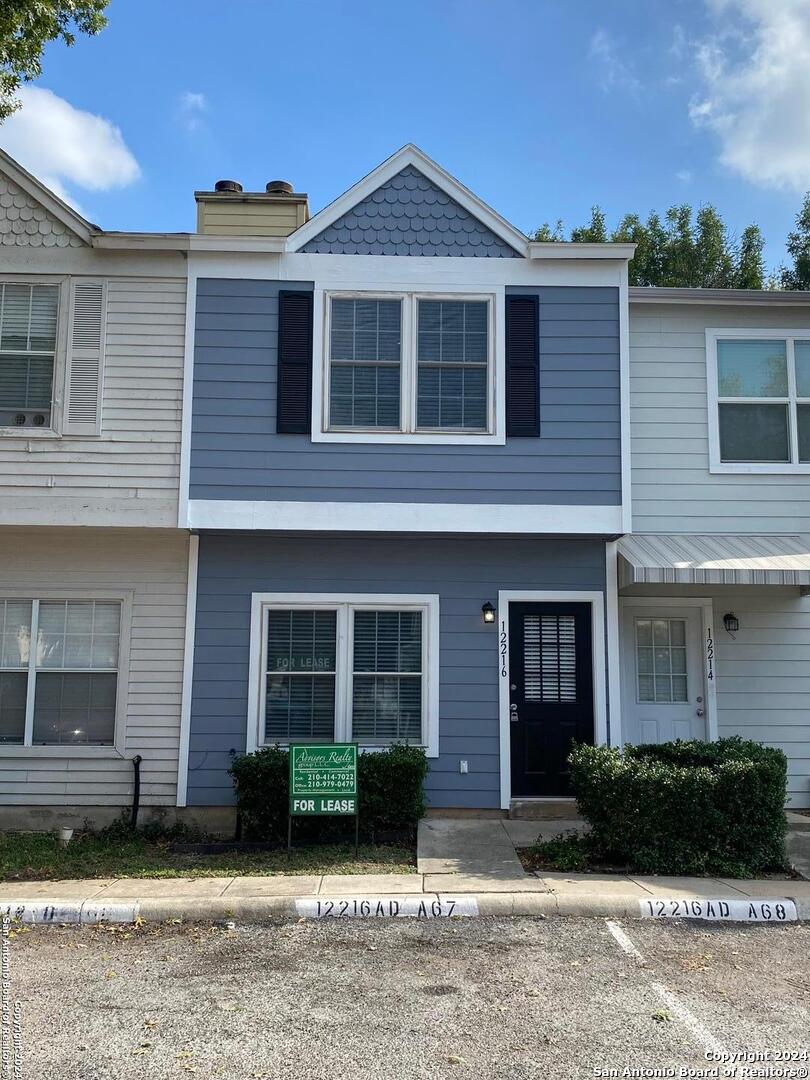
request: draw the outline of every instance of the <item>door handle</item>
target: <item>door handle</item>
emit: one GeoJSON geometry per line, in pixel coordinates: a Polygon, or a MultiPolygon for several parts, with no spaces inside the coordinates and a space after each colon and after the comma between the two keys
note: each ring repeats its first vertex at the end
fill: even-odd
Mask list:
{"type": "Polygon", "coordinates": [[[698,708],[697,710],[696,708],[696,716],[701,717],[702,717],[706,714],[702,708],[698,708]]]}
{"type": "Polygon", "coordinates": [[[519,720],[518,711],[518,706],[514,703],[510,705],[510,722],[516,722],[519,720]]]}

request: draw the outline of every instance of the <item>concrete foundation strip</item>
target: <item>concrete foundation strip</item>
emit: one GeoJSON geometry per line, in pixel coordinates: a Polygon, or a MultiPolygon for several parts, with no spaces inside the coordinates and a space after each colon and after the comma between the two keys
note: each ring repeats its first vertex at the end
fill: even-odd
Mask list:
{"type": "Polygon", "coordinates": [[[288,897],[284,896],[195,898],[169,897],[116,902],[28,899],[0,901],[0,913],[27,923],[50,925],[64,924],[133,923],[137,917],[149,922],[234,920],[243,922],[288,921],[292,919],[406,917],[422,919],[486,916],[545,917],[556,915],[574,917],[699,919],[703,920],[768,924],[810,920],[810,901],[792,898],[708,899],[696,896],[670,899],[598,894],[572,895],[535,892],[529,893],[427,894],[288,897]]]}

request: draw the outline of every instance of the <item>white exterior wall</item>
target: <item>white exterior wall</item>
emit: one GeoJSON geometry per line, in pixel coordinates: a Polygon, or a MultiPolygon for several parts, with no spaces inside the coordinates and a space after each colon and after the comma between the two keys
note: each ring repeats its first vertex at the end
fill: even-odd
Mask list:
{"type": "Polygon", "coordinates": [[[119,590],[132,594],[128,671],[122,748],[92,748],[91,754],[75,755],[70,748],[29,748],[0,746],[0,805],[126,806],[131,803],[133,787],[132,756],[141,754],[141,801],[144,806],[175,806],[181,703],[189,536],[183,532],[148,530],[22,529],[0,528],[0,597],[7,588],[42,596],[49,589],[75,591],[76,596],[92,596],[93,590],[119,590]]]}
{"type": "MultiPolygon", "coordinates": [[[[713,612],[718,730],[718,737],[738,736],[782,749],[788,757],[788,787],[791,806],[810,807],[810,596],[801,596],[798,588],[769,586],[720,587],[663,585],[632,585],[621,591],[629,604],[634,596],[677,597],[704,597],[712,600],[713,612]],[[741,625],[733,638],[723,627],[722,616],[729,611],[737,615],[741,625]]],[[[632,648],[632,642],[623,642],[623,647],[632,648]]]]}
{"type": "Polygon", "coordinates": [[[708,414],[705,331],[707,327],[810,328],[810,310],[805,306],[772,308],[723,305],[630,303],[630,392],[631,412],[633,533],[810,533],[810,475],[744,475],[710,474],[709,469],[708,414]]]}
{"type": "MultiPolygon", "coordinates": [[[[0,525],[88,525],[170,527],[177,525],[187,278],[187,262],[181,252],[139,250],[135,240],[129,250],[99,251],[0,171],[0,279],[59,281],[76,276],[107,281],[107,310],[100,437],[0,432],[0,525]]],[[[64,404],[66,358],[67,312],[60,310],[60,343],[55,361],[54,407],[57,429],[64,404]]]]}

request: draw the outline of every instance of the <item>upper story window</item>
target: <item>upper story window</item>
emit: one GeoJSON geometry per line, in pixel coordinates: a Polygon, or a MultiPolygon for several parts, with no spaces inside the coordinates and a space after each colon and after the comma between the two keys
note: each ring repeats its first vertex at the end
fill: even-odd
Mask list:
{"type": "Polygon", "coordinates": [[[320,437],[340,441],[394,442],[405,436],[416,442],[489,441],[497,438],[495,296],[423,295],[414,292],[393,294],[324,294],[324,333],[320,437]]]}
{"type": "Polygon", "coordinates": [[[59,286],[54,284],[0,283],[0,427],[22,427],[47,428],[51,426],[51,416],[57,336],[59,286]]]}
{"type": "Polygon", "coordinates": [[[710,459],[712,470],[722,472],[810,472],[810,332],[810,331],[707,330],[707,354],[709,362],[710,459]]]}

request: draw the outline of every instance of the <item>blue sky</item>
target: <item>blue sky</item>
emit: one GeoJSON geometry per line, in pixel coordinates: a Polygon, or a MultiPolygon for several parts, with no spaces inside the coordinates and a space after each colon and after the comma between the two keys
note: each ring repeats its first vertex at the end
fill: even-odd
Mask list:
{"type": "Polygon", "coordinates": [[[765,230],[770,264],[783,260],[783,244],[810,178],[810,0],[581,0],[565,3],[555,0],[412,0],[408,3],[239,0],[226,3],[207,0],[111,0],[108,29],[97,38],[47,49],[44,76],[19,113],[0,130],[0,144],[72,199],[86,216],[108,229],[180,231],[194,228],[193,191],[228,176],[257,191],[271,178],[290,179],[316,211],[405,142],[415,142],[517,226],[527,231],[561,216],[568,227],[587,219],[591,205],[599,202],[612,225],[625,211],[661,210],[678,201],[716,204],[735,233],[753,219],[765,230]]]}

